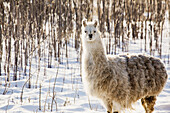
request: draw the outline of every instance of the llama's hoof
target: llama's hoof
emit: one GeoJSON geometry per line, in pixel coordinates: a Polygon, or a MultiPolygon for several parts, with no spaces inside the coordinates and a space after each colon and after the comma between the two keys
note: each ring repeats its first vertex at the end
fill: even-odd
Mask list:
{"type": "Polygon", "coordinates": [[[118,113],[117,110],[116,112],[112,112],[114,113],[118,113]]]}
{"type": "Polygon", "coordinates": [[[108,110],[107,113],[110,113],[108,110]]]}

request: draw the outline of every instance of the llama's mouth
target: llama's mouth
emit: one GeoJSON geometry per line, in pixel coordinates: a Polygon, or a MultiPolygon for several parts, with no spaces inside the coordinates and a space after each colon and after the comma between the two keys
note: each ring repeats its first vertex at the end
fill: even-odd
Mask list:
{"type": "Polygon", "coordinates": [[[93,37],[88,37],[86,41],[88,42],[92,42],[96,39],[93,37]]]}
{"type": "Polygon", "coordinates": [[[94,41],[91,37],[90,39],[89,37],[88,42],[93,42],[94,41]]]}
{"type": "Polygon", "coordinates": [[[94,40],[93,39],[89,39],[89,40],[86,41],[88,42],[93,42],[94,40]]]}

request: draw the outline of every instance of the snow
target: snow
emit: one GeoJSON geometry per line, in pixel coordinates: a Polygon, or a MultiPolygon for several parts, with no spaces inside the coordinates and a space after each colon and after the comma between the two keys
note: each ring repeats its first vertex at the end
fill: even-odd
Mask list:
{"type": "MultiPolygon", "coordinates": [[[[4,85],[4,81],[5,77],[3,76],[0,77],[1,84],[0,87],[0,113],[29,113],[36,112],[41,113],[45,111],[46,113],[51,112],[51,107],[53,92],[53,87],[57,70],[59,69],[56,81],[55,88],[55,99],[56,103],[53,103],[53,108],[52,112],[63,113],[102,113],[106,111],[104,107],[100,103],[98,100],[92,97],[88,97],[84,91],[82,81],[80,74],[80,64],[77,60],[78,55],[76,50],[69,46],[69,56],[67,60],[66,57],[61,64],[58,64],[57,61],[53,61],[53,68],[46,68],[46,76],[43,76],[44,70],[44,66],[41,62],[41,68],[40,72],[38,88],[35,87],[36,73],[36,61],[33,57],[33,64],[32,62],[33,67],[32,72],[35,72],[31,81],[33,85],[31,89],[25,87],[23,95],[23,103],[20,99],[22,88],[24,84],[28,77],[23,77],[23,79],[15,81],[10,81],[10,85],[6,95],[2,94],[5,88],[4,85]],[[39,110],[39,84],[41,84],[41,110],[39,110]],[[67,62],[68,59],[68,63],[67,62]]],[[[162,93],[158,96],[156,104],[154,113],[170,113],[170,77],[169,77],[166,85],[162,93]]],[[[129,53],[140,53],[140,43],[137,39],[134,44],[134,42],[130,40],[129,49],[129,53]]],[[[135,110],[126,110],[125,113],[143,113],[144,110],[139,100],[134,106],[135,110]]],[[[170,38],[165,38],[164,41],[163,48],[167,46],[170,41],[170,38]]],[[[166,67],[168,71],[168,75],[170,75],[170,64],[165,63],[166,67]]],[[[163,52],[163,56],[167,56],[168,52],[163,52]]],[[[165,58],[166,63],[168,58],[165,58]]],[[[69,41],[72,42],[72,40],[69,41]]]]}

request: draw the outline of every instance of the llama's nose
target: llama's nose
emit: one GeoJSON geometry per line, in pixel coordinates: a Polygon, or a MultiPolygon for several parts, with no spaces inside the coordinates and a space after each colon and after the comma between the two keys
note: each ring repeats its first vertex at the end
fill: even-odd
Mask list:
{"type": "Polygon", "coordinates": [[[89,34],[89,38],[91,39],[92,38],[92,34],[89,34]]]}

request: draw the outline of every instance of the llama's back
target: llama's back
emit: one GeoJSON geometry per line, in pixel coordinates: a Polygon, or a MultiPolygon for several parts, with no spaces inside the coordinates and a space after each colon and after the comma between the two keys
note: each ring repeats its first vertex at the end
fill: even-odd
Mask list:
{"type": "MultiPolygon", "coordinates": [[[[137,95],[137,99],[142,98],[140,97],[147,94],[148,95],[154,96],[152,95],[158,95],[162,90],[166,82],[167,78],[167,73],[163,63],[160,60],[160,59],[152,57],[141,55],[137,55],[139,56],[132,56],[128,58],[127,56],[127,70],[128,72],[131,85],[131,87],[134,91],[135,92],[137,91],[142,92],[137,95]]],[[[132,93],[134,92],[130,92],[133,94],[131,95],[136,95],[132,93]]]]}
{"type": "MultiPolygon", "coordinates": [[[[130,100],[133,102],[145,96],[151,96],[158,95],[162,90],[166,82],[168,76],[165,68],[163,63],[160,60],[160,59],[152,57],[141,55],[134,55],[130,56],[124,55],[120,55],[117,57],[111,58],[107,57],[109,58],[109,62],[110,60],[114,66],[115,64],[127,72],[128,76],[128,80],[130,87],[129,87],[130,92],[129,99],[130,100]]],[[[118,73],[121,71],[117,70],[120,71],[116,73],[118,73]]]]}

